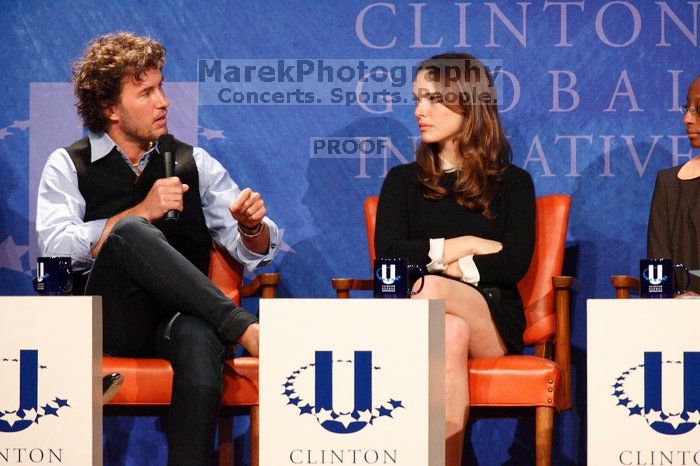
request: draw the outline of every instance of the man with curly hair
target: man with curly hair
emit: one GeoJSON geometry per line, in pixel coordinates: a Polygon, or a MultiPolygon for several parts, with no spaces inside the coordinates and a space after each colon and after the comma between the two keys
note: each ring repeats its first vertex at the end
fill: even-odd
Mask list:
{"type": "Polygon", "coordinates": [[[255,317],[235,305],[206,278],[212,239],[250,269],[266,264],[275,256],[281,236],[276,224],[267,218],[263,198],[248,188],[241,191],[219,162],[202,149],[175,140],[176,177],[162,178],[164,166],[156,139],[167,132],[168,100],[162,88],[165,49],[157,40],[124,32],[101,36],[89,44],[84,56],[74,64],[74,80],[78,111],[89,134],[68,147],[55,150],[48,158],[39,187],[36,228],[43,256],[72,256],[74,268],[83,278],[84,294],[103,296],[104,353],[119,356],[163,357],[169,359],[175,372],[168,426],[169,465],[210,465],[222,389],[222,362],[227,344],[240,343],[253,355],[258,355],[259,326],[255,317]],[[164,215],[172,209],[180,212],[179,222],[163,222],[164,215]]]}

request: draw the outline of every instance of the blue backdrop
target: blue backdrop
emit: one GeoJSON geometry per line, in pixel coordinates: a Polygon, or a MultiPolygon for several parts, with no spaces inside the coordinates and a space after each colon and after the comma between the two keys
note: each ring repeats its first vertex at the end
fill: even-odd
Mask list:
{"type": "MultiPolygon", "coordinates": [[[[331,297],[331,276],[364,276],[369,271],[361,204],[365,196],[378,193],[387,167],[412,160],[418,133],[410,105],[369,104],[365,105],[215,105],[203,91],[212,85],[200,72],[203,60],[228,60],[239,64],[258,59],[371,59],[389,63],[395,60],[414,62],[444,51],[465,52],[501,63],[502,119],[514,150],[514,162],[532,173],[538,195],[563,192],[573,196],[567,269],[584,283],[574,302],[572,320],[574,409],[556,418],[554,464],[585,464],[586,298],[612,296],[608,277],[614,273],[633,273],[645,251],[647,215],[656,171],[688,160],[692,155],[677,108],[697,71],[698,2],[680,1],[635,2],[590,0],[577,2],[380,2],[217,1],[159,2],[3,2],[0,6],[0,81],[0,294],[31,294],[30,279],[36,247],[33,222],[38,176],[50,151],[83,135],[72,105],[70,66],[92,37],[119,29],[156,37],[169,49],[164,73],[173,99],[171,131],[183,140],[200,145],[219,159],[241,185],[263,192],[270,215],[286,231],[280,256],[267,270],[282,273],[281,297],[331,297]],[[365,138],[388,142],[387,149],[374,158],[349,150],[343,158],[327,158],[314,151],[314,141],[365,138]]],[[[160,419],[108,419],[105,424],[106,464],[161,464],[166,451],[160,419]]],[[[532,458],[532,431],[527,422],[488,420],[470,426],[473,461],[483,465],[520,464],[532,458]]],[[[244,436],[247,427],[240,421],[237,430],[244,436]]]]}

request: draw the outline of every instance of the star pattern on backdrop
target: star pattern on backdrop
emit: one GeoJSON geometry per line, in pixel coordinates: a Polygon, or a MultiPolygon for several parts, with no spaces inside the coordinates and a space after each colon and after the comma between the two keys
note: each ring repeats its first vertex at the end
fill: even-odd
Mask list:
{"type": "Polygon", "coordinates": [[[0,268],[4,268],[15,271],[22,272],[29,272],[23,268],[22,257],[30,251],[28,245],[18,245],[12,236],[8,236],[5,240],[0,243],[0,268]]]}
{"type": "Polygon", "coordinates": [[[200,131],[197,135],[204,137],[208,140],[215,139],[227,139],[223,134],[224,130],[214,130],[201,126],[199,126],[200,131]]]}
{"type": "Polygon", "coordinates": [[[11,136],[15,134],[19,131],[24,131],[30,126],[30,120],[15,120],[12,124],[6,127],[0,128],[0,140],[4,140],[6,137],[11,136]],[[18,131],[10,131],[10,129],[17,129],[18,131]]]}
{"type": "MultiPolygon", "coordinates": [[[[669,425],[676,429],[682,424],[690,423],[700,425],[700,411],[686,411],[679,413],[666,412],[653,409],[647,409],[640,403],[632,399],[625,389],[625,384],[629,376],[644,367],[643,363],[624,371],[615,379],[615,383],[611,385],[612,391],[611,395],[617,400],[616,406],[621,406],[628,411],[628,416],[642,416],[649,425],[656,423],[664,423],[669,425]]],[[[666,360],[663,364],[682,364],[682,361],[676,361],[666,360]]]]}
{"type": "Polygon", "coordinates": [[[12,125],[11,125],[7,128],[16,128],[22,131],[23,131],[30,127],[30,120],[15,120],[12,125]]]}

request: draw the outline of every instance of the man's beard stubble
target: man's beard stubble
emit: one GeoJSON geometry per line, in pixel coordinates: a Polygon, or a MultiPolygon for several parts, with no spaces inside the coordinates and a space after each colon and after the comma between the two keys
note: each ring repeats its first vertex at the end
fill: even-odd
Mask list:
{"type": "MultiPolygon", "coordinates": [[[[118,108],[120,119],[120,124],[122,132],[131,139],[139,141],[146,145],[158,139],[159,135],[154,131],[143,130],[136,124],[129,113],[124,110],[120,105],[118,108]]],[[[161,134],[167,134],[168,131],[166,126],[161,134]]]]}

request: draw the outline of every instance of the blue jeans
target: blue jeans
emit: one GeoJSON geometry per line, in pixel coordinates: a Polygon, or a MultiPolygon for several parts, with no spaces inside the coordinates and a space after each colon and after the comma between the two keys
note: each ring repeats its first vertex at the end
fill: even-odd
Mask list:
{"type": "Polygon", "coordinates": [[[169,465],[209,465],[213,448],[221,395],[224,345],[236,342],[256,317],[237,307],[212,284],[210,280],[167,242],[162,232],[141,217],[127,217],[118,222],[107,237],[95,261],[86,286],[86,295],[100,295],[103,299],[103,337],[105,354],[133,357],[162,357],[170,361],[174,371],[172,398],[168,423],[169,465]]]}

